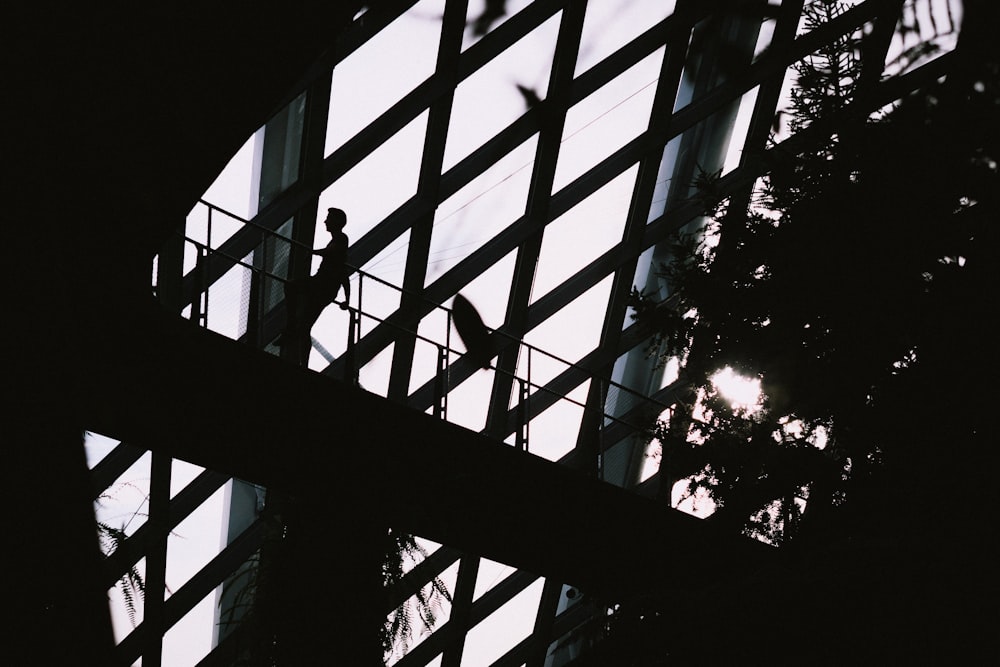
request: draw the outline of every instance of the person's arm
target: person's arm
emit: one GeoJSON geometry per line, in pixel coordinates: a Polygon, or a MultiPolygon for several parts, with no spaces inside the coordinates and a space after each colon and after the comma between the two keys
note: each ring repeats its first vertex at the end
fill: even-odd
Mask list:
{"type": "Polygon", "coordinates": [[[345,310],[349,309],[351,288],[350,285],[349,275],[345,272],[342,279],[341,286],[344,292],[344,302],[340,306],[341,310],[345,310]]]}
{"type": "Polygon", "coordinates": [[[337,245],[335,242],[331,242],[328,246],[318,249],[312,250],[312,253],[321,257],[326,258],[335,255],[338,251],[337,245]]]}

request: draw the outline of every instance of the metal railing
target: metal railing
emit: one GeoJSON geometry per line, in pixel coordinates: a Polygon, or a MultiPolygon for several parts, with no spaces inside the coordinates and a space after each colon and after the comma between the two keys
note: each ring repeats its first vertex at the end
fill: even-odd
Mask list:
{"type": "MultiPolygon", "coordinates": [[[[493,349],[517,345],[519,357],[525,360],[521,374],[509,372],[487,363],[488,370],[510,376],[516,387],[516,402],[512,409],[514,446],[523,451],[529,450],[533,402],[538,400],[542,404],[560,402],[575,406],[585,414],[596,409],[599,417],[599,456],[610,446],[629,436],[647,437],[652,419],[670,409],[669,405],[661,403],[627,387],[595,374],[590,370],[499,330],[491,330],[491,335],[507,340],[493,349]],[[590,405],[533,380],[533,371],[540,357],[600,384],[600,407],[590,405]],[[619,405],[623,395],[628,409],[608,410],[609,401],[619,405]],[[606,430],[615,432],[614,441],[606,445],[601,437],[606,430]]],[[[357,276],[356,307],[345,301],[333,301],[350,313],[343,364],[345,380],[357,384],[360,370],[356,353],[365,321],[396,330],[399,334],[431,346],[436,350],[436,363],[432,381],[433,399],[430,411],[437,418],[448,420],[448,397],[453,389],[450,372],[456,355],[459,359],[465,355],[451,346],[452,309],[428,299],[423,295],[403,288],[356,267],[347,267],[357,276]],[[435,339],[365,310],[365,283],[374,283],[419,300],[446,315],[443,339],[435,339]]],[[[312,247],[272,230],[255,224],[201,199],[198,204],[207,208],[204,242],[180,233],[184,243],[194,250],[194,267],[181,279],[194,283],[187,317],[205,327],[209,325],[209,293],[213,285],[207,279],[206,268],[211,258],[221,258],[231,268],[241,267],[250,273],[250,299],[260,299],[264,292],[261,288],[265,281],[284,285],[289,279],[243,258],[231,256],[213,246],[213,215],[221,214],[241,225],[255,227],[261,234],[262,240],[258,250],[270,239],[312,253],[312,247]]],[[[259,328],[260,321],[272,314],[263,303],[249,304],[248,310],[257,312],[256,322],[247,322],[247,332],[241,338],[268,347],[259,328]]],[[[333,359],[314,338],[311,346],[323,352],[329,362],[333,359]]]]}

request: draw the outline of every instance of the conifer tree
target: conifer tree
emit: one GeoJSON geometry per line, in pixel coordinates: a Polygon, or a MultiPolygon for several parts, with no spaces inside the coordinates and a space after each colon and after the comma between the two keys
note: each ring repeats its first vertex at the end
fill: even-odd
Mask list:
{"type": "MultiPolygon", "coordinates": [[[[989,135],[961,137],[954,134],[960,115],[970,111],[989,128],[988,88],[994,85],[983,78],[966,91],[955,81],[938,84],[880,113],[860,113],[866,102],[858,99],[865,36],[860,30],[827,45],[795,65],[796,83],[791,96],[790,129],[798,133],[812,126],[829,139],[791,155],[776,146],[768,154],[770,169],[746,211],[727,210],[725,201],[715,210],[719,245],[710,247],[703,237],[677,237],[676,261],[662,269],[676,288],[672,317],[659,317],[653,325],[683,366],[681,377],[688,385],[686,396],[654,433],[662,445],[661,482],[666,492],[679,480],[690,480],[687,492],[707,494],[717,506],[710,520],[776,544],[785,543],[810,524],[822,526],[832,510],[869,491],[874,479],[883,475],[886,455],[896,461],[913,442],[901,443],[903,430],[888,427],[900,390],[934,364],[928,337],[949,324],[949,314],[976,273],[969,263],[977,252],[991,254],[983,221],[997,186],[993,147],[983,143],[989,135]],[[752,409],[734,408],[710,380],[725,367],[761,382],[761,404],[752,409]]],[[[841,0],[813,0],[803,13],[806,29],[814,29],[850,8],[841,0]]],[[[636,317],[641,323],[655,308],[636,294],[636,317]]]]}

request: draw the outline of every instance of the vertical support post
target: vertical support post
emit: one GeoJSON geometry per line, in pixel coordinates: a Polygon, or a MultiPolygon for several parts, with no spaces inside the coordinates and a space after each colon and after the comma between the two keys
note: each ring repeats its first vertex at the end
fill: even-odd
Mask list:
{"type": "Polygon", "coordinates": [[[208,211],[206,230],[206,237],[205,244],[199,247],[199,254],[196,268],[198,272],[197,274],[198,296],[199,301],[203,300],[200,306],[200,314],[197,322],[204,328],[208,328],[208,312],[209,302],[208,291],[209,287],[208,282],[208,259],[212,251],[211,243],[212,233],[212,221],[213,207],[209,206],[208,211]]]}
{"type": "Polygon", "coordinates": [[[452,607],[448,623],[454,623],[459,632],[454,644],[443,652],[441,667],[460,667],[462,660],[466,635],[470,625],[471,609],[480,562],[479,558],[475,556],[463,556],[460,562],[455,588],[452,598],[452,607]]]}
{"type": "Polygon", "coordinates": [[[194,269],[195,279],[195,286],[196,292],[195,297],[192,301],[191,308],[190,320],[195,322],[201,326],[207,326],[207,320],[208,300],[206,280],[207,254],[207,248],[203,245],[196,242],[197,254],[196,264],[194,269]]]}
{"type": "MultiPolygon", "coordinates": [[[[516,338],[526,333],[527,313],[545,226],[549,221],[554,179],[565,125],[565,114],[573,81],[586,10],[586,0],[571,0],[564,4],[545,99],[546,108],[542,118],[528,190],[525,215],[532,232],[518,246],[507,306],[504,329],[516,338]]],[[[505,346],[497,357],[497,368],[487,417],[486,434],[502,437],[501,431],[505,429],[514,374],[520,350],[505,346]]]]}
{"type": "Polygon", "coordinates": [[[526,383],[522,390],[522,399],[524,414],[524,451],[528,451],[529,447],[531,414],[530,411],[530,395],[532,384],[533,348],[528,345],[527,352],[527,360],[526,383]]]}
{"type": "Polygon", "coordinates": [[[363,288],[364,284],[364,274],[358,269],[358,283],[356,291],[357,297],[358,327],[356,335],[359,341],[362,335],[361,328],[361,318],[364,313],[364,292],[363,288]]]}
{"type": "Polygon", "coordinates": [[[146,642],[142,659],[143,664],[152,667],[159,667],[162,663],[163,636],[165,629],[163,610],[166,585],[165,573],[167,564],[167,542],[169,531],[169,510],[171,467],[172,463],[170,456],[161,452],[153,452],[152,457],[149,496],[149,525],[154,528],[146,545],[146,582],[143,604],[144,623],[148,623],[153,632],[146,633],[146,642]]]}
{"type": "Polygon", "coordinates": [[[184,226],[183,221],[179,230],[161,247],[157,257],[156,292],[158,300],[162,306],[172,312],[180,312],[183,308],[182,302],[183,268],[183,262],[185,241],[184,236],[184,226]]]}
{"type": "Polygon", "coordinates": [[[517,409],[517,429],[515,442],[519,451],[527,451],[528,445],[528,413],[529,387],[527,381],[521,378],[516,378],[519,386],[519,395],[517,409]]]}
{"type": "MultiPolygon", "coordinates": [[[[451,350],[450,343],[451,333],[453,324],[452,319],[452,311],[447,309],[446,310],[446,319],[445,342],[445,346],[448,351],[449,355],[451,350]]],[[[449,357],[449,363],[450,361],[450,355],[449,357]]]]}
{"type": "Polygon", "coordinates": [[[261,329],[262,319],[261,315],[262,307],[262,298],[263,290],[262,288],[263,272],[260,268],[254,267],[250,269],[251,275],[248,299],[248,308],[246,338],[247,343],[253,347],[258,347],[261,336],[261,329]]]}
{"type": "Polygon", "coordinates": [[[446,346],[438,345],[438,350],[437,369],[435,377],[434,392],[435,396],[434,401],[434,416],[439,419],[446,419],[447,415],[448,377],[448,351],[446,346]]]}
{"type": "Polygon", "coordinates": [[[359,338],[360,322],[360,311],[356,309],[349,309],[349,323],[347,347],[345,354],[345,359],[344,380],[354,385],[359,384],[359,375],[356,358],[356,346],[359,338]]]}
{"type": "MultiPolygon", "coordinates": [[[[443,161],[454,96],[453,86],[460,80],[458,66],[466,24],[468,0],[453,0],[445,4],[440,35],[435,73],[445,84],[446,93],[435,99],[428,108],[427,122],[416,195],[417,199],[437,204],[440,196],[443,161]]],[[[435,214],[433,208],[413,221],[410,230],[399,310],[403,312],[414,312],[420,309],[427,276],[427,268],[435,214]]],[[[392,353],[393,357],[387,393],[388,398],[405,403],[408,396],[417,337],[407,332],[402,332],[396,338],[392,353]]]]}
{"type": "Polygon", "coordinates": [[[200,310],[200,315],[199,324],[207,329],[208,325],[209,307],[208,262],[210,250],[207,245],[201,249],[198,265],[199,298],[203,300],[200,310]]]}
{"type": "Polygon", "coordinates": [[[208,206],[207,220],[206,229],[206,248],[212,248],[212,230],[213,216],[214,206],[208,206]]]}
{"type": "Polygon", "coordinates": [[[607,416],[607,397],[608,383],[603,379],[598,379],[598,391],[600,410],[598,420],[596,458],[595,462],[598,481],[604,481],[604,433],[607,416]]]}
{"type": "Polygon", "coordinates": [[[388,529],[377,500],[346,495],[330,497],[307,492],[302,497],[290,499],[283,504],[285,530],[281,545],[281,563],[275,569],[276,665],[346,665],[361,667],[379,667],[383,665],[379,633],[386,607],[381,571],[387,547],[388,529]],[[303,575],[309,577],[307,596],[300,594],[303,575]],[[329,549],[339,539],[351,546],[346,549],[329,549]],[[368,511],[360,514],[350,508],[363,505],[368,511]]]}
{"type": "Polygon", "coordinates": [[[552,635],[554,622],[559,609],[563,589],[563,585],[555,580],[548,578],[545,581],[539,603],[532,634],[535,639],[535,643],[529,654],[526,667],[545,667],[549,647],[554,639],[552,635]]]}
{"type": "Polygon", "coordinates": [[[107,591],[102,584],[104,565],[98,542],[91,482],[84,451],[83,430],[65,407],[74,405],[72,390],[52,389],[36,377],[23,378],[16,374],[14,384],[20,390],[9,396],[9,414],[19,417],[5,422],[5,458],[0,480],[9,499],[28,499],[17,506],[15,521],[9,524],[7,546],[4,551],[3,603],[5,612],[4,665],[65,665],[67,656],[78,656],[89,664],[116,665],[107,591]]]}
{"type": "Polygon", "coordinates": [[[363,312],[363,298],[364,274],[358,271],[357,308],[350,310],[351,316],[348,347],[345,362],[345,376],[355,387],[360,385],[359,375],[360,371],[357,360],[357,345],[362,335],[361,327],[363,312]]]}

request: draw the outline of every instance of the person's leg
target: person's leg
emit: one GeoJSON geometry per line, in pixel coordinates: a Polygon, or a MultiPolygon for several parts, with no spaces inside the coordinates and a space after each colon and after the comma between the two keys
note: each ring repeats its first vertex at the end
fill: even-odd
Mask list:
{"type": "Polygon", "coordinates": [[[284,285],[286,320],[284,330],[274,341],[275,345],[282,346],[291,344],[301,328],[299,324],[301,320],[303,285],[301,280],[289,280],[284,285]]]}
{"type": "Polygon", "coordinates": [[[297,297],[295,327],[288,335],[292,336],[296,347],[294,355],[300,365],[306,365],[312,348],[311,335],[311,329],[323,311],[330,301],[329,296],[317,284],[313,283],[305,286],[297,297]]]}
{"type": "Polygon", "coordinates": [[[325,295],[317,293],[312,293],[302,300],[301,306],[299,323],[302,331],[308,335],[325,308],[330,303],[329,298],[325,295]]]}

